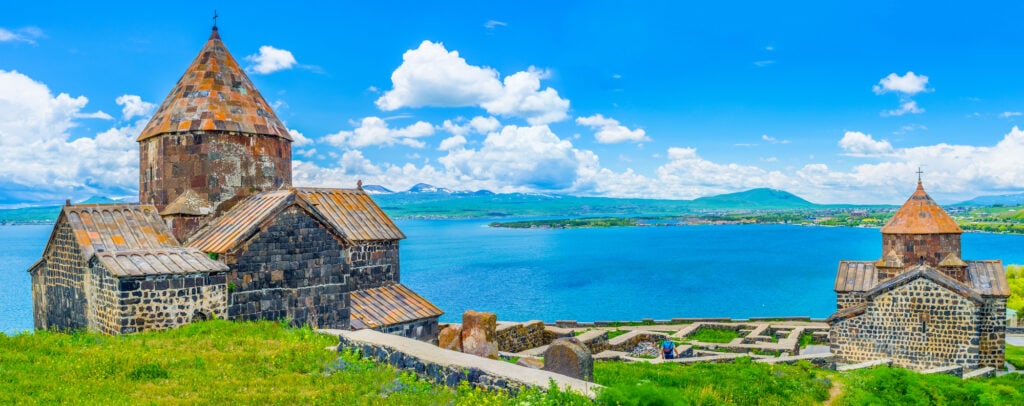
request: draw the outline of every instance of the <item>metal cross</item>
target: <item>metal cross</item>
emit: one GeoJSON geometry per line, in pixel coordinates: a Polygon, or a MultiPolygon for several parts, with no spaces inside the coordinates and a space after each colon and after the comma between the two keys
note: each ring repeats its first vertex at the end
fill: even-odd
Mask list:
{"type": "Polygon", "coordinates": [[[219,17],[217,13],[216,9],[215,9],[213,17],[213,28],[216,29],[217,27],[217,18],[219,17]]]}
{"type": "Polygon", "coordinates": [[[921,176],[923,173],[923,172],[919,166],[917,173],[918,175],[918,181],[921,182],[921,176]]]}

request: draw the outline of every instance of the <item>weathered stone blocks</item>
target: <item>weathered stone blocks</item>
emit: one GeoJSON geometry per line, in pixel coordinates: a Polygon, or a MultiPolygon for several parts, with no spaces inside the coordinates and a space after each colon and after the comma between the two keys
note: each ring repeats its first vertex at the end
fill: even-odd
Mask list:
{"type": "Polygon", "coordinates": [[[463,315],[463,319],[461,336],[463,352],[483,357],[494,359],[498,359],[498,345],[495,339],[496,317],[495,313],[483,312],[479,312],[472,310],[467,310],[463,315]]]}
{"type": "Polygon", "coordinates": [[[574,338],[560,338],[551,343],[544,353],[544,370],[561,374],[578,379],[593,381],[593,358],[589,349],[578,340],[574,338]]]}

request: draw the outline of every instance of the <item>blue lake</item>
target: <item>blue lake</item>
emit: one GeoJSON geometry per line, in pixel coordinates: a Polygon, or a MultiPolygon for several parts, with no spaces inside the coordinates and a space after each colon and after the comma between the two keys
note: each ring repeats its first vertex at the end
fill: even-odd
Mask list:
{"type": "MultiPolygon", "coordinates": [[[[401,281],[446,311],[442,321],[458,321],[466,308],[496,312],[501,320],[638,320],[642,318],[788,316],[827,317],[835,307],[832,287],[839,259],[870,260],[881,256],[881,237],[878,229],[809,227],[776,225],[696,226],[552,230],[488,228],[486,220],[408,220],[396,222],[409,238],[401,242],[401,281]]],[[[0,231],[0,331],[9,333],[32,328],[30,281],[26,269],[38,259],[52,226],[1,226],[0,231]]],[[[1002,259],[1006,264],[1024,264],[1024,236],[968,233],[963,236],[963,252],[966,259],[1002,259]]]]}

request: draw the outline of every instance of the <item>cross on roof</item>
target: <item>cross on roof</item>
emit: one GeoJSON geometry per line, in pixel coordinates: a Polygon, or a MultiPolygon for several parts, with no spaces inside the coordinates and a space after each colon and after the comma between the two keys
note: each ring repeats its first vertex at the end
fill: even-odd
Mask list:
{"type": "Polygon", "coordinates": [[[219,17],[217,13],[216,8],[213,15],[213,29],[217,29],[217,18],[219,17]]]}
{"type": "Polygon", "coordinates": [[[918,174],[918,181],[921,182],[921,176],[923,173],[923,172],[920,167],[919,167],[916,173],[918,174]]]}

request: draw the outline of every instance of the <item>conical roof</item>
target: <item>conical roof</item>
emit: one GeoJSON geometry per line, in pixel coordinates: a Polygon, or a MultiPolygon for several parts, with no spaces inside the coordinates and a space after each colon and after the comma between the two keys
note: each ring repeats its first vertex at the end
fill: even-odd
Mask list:
{"type": "Polygon", "coordinates": [[[221,41],[215,26],[209,39],[138,137],[137,142],[165,133],[193,131],[223,131],[275,136],[291,141],[287,130],[221,41]]]}
{"type": "Polygon", "coordinates": [[[925,191],[919,179],[916,191],[896,213],[892,219],[880,231],[884,234],[958,234],[964,232],[956,223],[925,191]]]}

